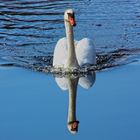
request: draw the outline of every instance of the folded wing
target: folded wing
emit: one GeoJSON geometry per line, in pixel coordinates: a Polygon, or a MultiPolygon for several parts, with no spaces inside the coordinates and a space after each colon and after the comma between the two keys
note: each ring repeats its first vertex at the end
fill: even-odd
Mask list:
{"type": "Polygon", "coordinates": [[[88,64],[96,64],[96,55],[95,48],[91,40],[87,38],[83,38],[85,39],[80,40],[75,47],[76,47],[76,55],[79,65],[82,66],[88,64]]]}

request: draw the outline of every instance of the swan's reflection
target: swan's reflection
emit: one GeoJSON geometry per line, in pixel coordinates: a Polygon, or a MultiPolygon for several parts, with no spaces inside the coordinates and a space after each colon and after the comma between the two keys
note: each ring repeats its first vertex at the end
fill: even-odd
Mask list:
{"type": "Polygon", "coordinates": [[[75,134],[78,130],[78,126],[79,122],[76,118],[76,100],[77,90],[77,86],[78,84],[82,87],[86,89],[88,89],[93,86],[93,85],[95,81],[95,72],[93,72],[87,75],[85,75],[82,77],[71,75],[61,77],[55,76],[55,79],[58,86],[63,90],[68,90],[69,95],[68,112],[67,126],[69,131],[73,134],[75,134]]]}

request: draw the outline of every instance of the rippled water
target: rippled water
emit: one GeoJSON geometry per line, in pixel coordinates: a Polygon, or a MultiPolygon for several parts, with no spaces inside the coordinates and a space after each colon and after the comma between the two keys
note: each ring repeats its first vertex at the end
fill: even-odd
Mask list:
{"type": "Polygon", "coordinates": [[[65,32],[63,22],[63,14],[65,9],[70,8],[74,8],[76,12],[76,16],[77,26],[75,29],[75,38],[80,39],[84,37],[88,37],[92,39],[96,47],[97,53],[100,57],[97,57],[99,63],[103,62],[107,64],[111,61],[116,62],[116,56],[114,60],[114,51],[117,57],[117,61],[121,58],[125,56],[132,56],[132,54],[140,54],[140,3],[136,0],[93,0],[95,1],[87,0],[33,0],[0,0],[0,57],[4,57],[6,56],[8,60],[14,60],[19,64],[23,64],[24,61],[28,67],[32,64],[35,65],[40,64],[42,65],[51,64],[52,60],[52,56],[55,45],[58,39],[65,36],[65,32]]]}

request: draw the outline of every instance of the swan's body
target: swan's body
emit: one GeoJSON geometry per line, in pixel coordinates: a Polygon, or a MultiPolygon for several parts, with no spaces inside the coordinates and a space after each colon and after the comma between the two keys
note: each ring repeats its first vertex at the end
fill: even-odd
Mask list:
{"type": "Polygon", "coordinates": [[[80,67],[87,64],[95,64],[96,62],[96,55],[94,46],[91,40],[87,38],[85,38],[79,41],[74,40],[73,29],[74,24],[75,26],[74,13],[72,9],[68,9],[70,10],[66,10],[64,15],[64,19],[66,31],[66,37],[62,38],[57,42],[54,52],[53,65],[54,67],[71,68],[76,68],[80,66],[80,67]]]}
{"type": "MultiPolygon", "coordinates": [[[[74,45],[75,49],[76,58],[78,62],[78,64],[80,67],[86,64],[94,64],[96,63],[96,59],[95,50],[94,46],[90,39],[86,38],[83,39],[79,41],[75,41],[75,47],[74,45]]],[[[67,67],[68,55],[68,48],[67,41],[66,37],[65,37],[61,39],[57,42],[54,53],[53,66],[59,67],[63,67],[65,68],[67,67]]]]}

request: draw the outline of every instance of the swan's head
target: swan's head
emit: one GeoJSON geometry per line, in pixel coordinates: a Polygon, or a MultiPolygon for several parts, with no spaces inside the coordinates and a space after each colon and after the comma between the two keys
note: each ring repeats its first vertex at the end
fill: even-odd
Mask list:
{"type": "Polygon", "coordinates": [[[74,122],[69,122],[67,128],[68,126],[68,130],[73,134],[76,134],[78,131],[78,127],[79,121],[72,121],[74,122]]]}
{"type": "Polygon", "coordinates": [[[69,22],[71,26],[76,26],[75,17],[75,15],[73,9],[67,9],[64,14],[64,21],[69,22]]]}

